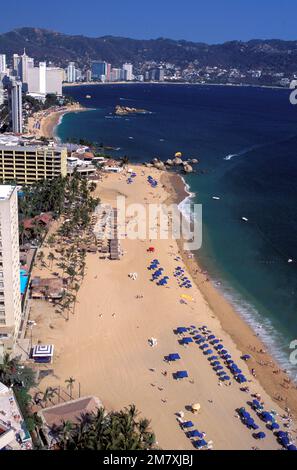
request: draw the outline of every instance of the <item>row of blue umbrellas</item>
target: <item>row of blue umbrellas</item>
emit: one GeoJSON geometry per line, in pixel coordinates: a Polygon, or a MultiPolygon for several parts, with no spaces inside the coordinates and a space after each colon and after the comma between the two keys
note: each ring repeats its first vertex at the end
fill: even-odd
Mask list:
{"type": "Polygon", "coordinates": [[[179,266],[177,267],[176,267],[173,275],[178,278],[178,282],[180,287],[191,288],[192,286],[191,281],[185,276],[184,275],[184,269],[183,269],[179,266]]]}
{"type": "MultiPolygon", "coordinates": [[[[197,441],[193,441],[193,443],[194,447],[198,448],[202,448],[207,446],[209,444],[205,441],[204,436],[204,434],[200,432],[196,429],[194,429],[186,432],[186,436],[191,439],[196,438],[197,436],[198,440],[197,441]]],[[[192,421],[187,421],[183,423],[182,422],[181,427],[185,430],[187,430],[193,427],[194,427],[194,425],[192,421]]]]}

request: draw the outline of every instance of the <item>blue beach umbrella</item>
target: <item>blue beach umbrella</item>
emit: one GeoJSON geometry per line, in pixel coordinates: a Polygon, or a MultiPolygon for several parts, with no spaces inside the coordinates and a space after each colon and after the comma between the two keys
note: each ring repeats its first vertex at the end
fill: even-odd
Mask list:
{"type": "Polygon", "coordinates": [[[297,447],[295,445],[291,444],[287,446],[287,450],[290,451],[297,451],[297,447]]]}
{"type": "Polygon", "coordinates": [[[260,416],[263,421],[267,423],[268,422],[272,422],[274,421],[274,417],[269,413],[265,411],[263,412],[262,412],[260,416]]]}
{"type": "Polygon", "coordinates": [[[215,355],[213,356],[212,356],[209,358],[208,359],[209,361],[213,361],[219,359],[219,357],[215,355]]]}
{"type": "Polygon", "coordinates": [[[255,434],[255,438],[258,439],[262,440],[263,439],[267,436],[266,435],[264,432],[257,432],[259,433],[255,434]]]}
{"type": "Polygon", "coordinates": [[[217,339],[216,339],[212,341],[212,344],[217,344],[221,342],[217,339]]]}
{"type": "Polygon", "coordinates": [[[185,327],[178,327],[176,330],[178,334],[181,334],[186,332],[189,330],[185,327]]]}
{"type": "Polygon", "coordinates": [[[208,355],[213,353],[213,350],[209,349],[203,352],[204,355],[208,355]]]}
{"type": "Polygon", "coordinates": [[[195,447],[200,448],[207,446],[207,442],[203,439],[201,440],[199,440],[195,442],[195,447]]]}
{"type": "Polygon", "coordinates": [[[274,431],[279,429],[280,427],[278,423],[275,422],[271,423],[271,424],[267,426],[270,430],[274,431]]]}
{"type": "Polygon", "coordinates": [[[199,431],[195,429],[196,430],[188,431],[186,435],[187,435],[188,438],[200,437],[204,437],[203,436],[199,431]]]}
{"type": "Polygon", "coordinates": [[[170,361],[175,361],[180,359],[180,355],[177,353],[171,353],[173,354],[169,354],[167,357],[167,360],[170,361]]]}
{"type": "Polygon", "coordinates": [[[182,422],[182,427],[185,428],[189,428],[194,426],[194,425],[192,421],[187,421],[183,423],[182,422]]]}
{"type": "Polygon", "coordinates": [[[190,337],[184,337],[186,338],[182,338],[180,342],[182,343],[180,344],[186,344],[193,343],[193,339],[190,337]]]}
{"type": "Polygon", "coordinates": [[[176,374],[175,373],[177,379],[181,379],[189,377],[188,376],[188,375],[187,371],[177,371],[176,374]]]}
{"type": "Polygon", "coordinates": [[[247,354],[242,356],[241,355],[241,359],[245,361],[249,360],[251,357],[251,356],[247,354]]]}

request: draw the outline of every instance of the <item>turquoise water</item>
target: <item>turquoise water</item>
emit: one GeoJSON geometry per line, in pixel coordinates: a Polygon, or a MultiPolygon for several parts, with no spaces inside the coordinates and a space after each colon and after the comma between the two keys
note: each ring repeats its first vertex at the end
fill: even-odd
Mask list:
{"type": "Polygon", "coordinates": [[[21,294],[23,295],[25,293],[28,282],[29,277],[26,271],[22,269],[20,271],[20,286],[21,294]]]}
{"type": "MultiPolygon", "coordinates": [[[[297,108],[289,104],[289,91],[246,87],[227,87],[180,85],[131,85],[76,87],[65,90],[85,106],[97,108],[88,112],[65,115],[57,133],[62,140],[73,137],[81,137],[120,148],[115,154],[119,156],[127,155],[135,162],[150,160],[154,155],[166,160],[179,150],[186,156],[199,159],[198,172],[186,177],[187,182],[195,196],[191,201],[203,204],[203,244],[197,255],[214,280],[221,283],[220,288],[245,318],[255,326],[262,325],[260,333],[280,361],[288,367],[289,343],[297,337],[297,243],[296,185],[297,171],[297,108]],[[115,118],[112,113],[117,103],[149,110],[151,114],[115,118]],[[242,216],[249,218],[248,224],[241,220],[242,216]],[[213,200],[211,196],[220,196],[220,201],[213,200]],[[86,93],[93,97],[89,100],[85,98],[86,93]],[[288,263],[289,258],[293,259],[294,263],[288,263]]],[[[183,210],[187,209],[188,200],[183,205],[183,210]]]]}

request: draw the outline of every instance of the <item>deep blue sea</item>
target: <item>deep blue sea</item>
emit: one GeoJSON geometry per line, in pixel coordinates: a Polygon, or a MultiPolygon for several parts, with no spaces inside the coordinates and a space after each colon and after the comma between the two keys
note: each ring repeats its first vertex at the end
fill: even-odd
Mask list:
{"type": "Polygon", "coordinates": [[[186,180],[195,196],[191,201],[203,204],[203,247],[198,253],[199,261],[210,273],[215,282],[221,281],[220,288],[236,307],[262,336],[274,354],[284,366],[289,367],[289,343],[297,337],[297,108],[289,103],[289,90],[243,87],[182,85],[131,84],[66,88],[65,91],[86,107],[95,108],[88,112],[65,115],[57,131],[61,140],[81,137],[121,149],[114,153],[119,156],[128,155],[131,161],[146,161],[156,156],[165,159],[173,156],[176,151],[181,151],[185,157],[198,158],[201,172],[187,176],[186,180]],[[114,108],[117,104],[148,109],[151,114],[122,117],[112,116],[114,108]],[[242,215],[250,220],[246,224],[241,220],[242,215]],[[219,196],[221,200],[213,200],[211,196],[219,196]],[[91,95],[91,99],[86,99],[86,94],[91,95]],[[295,261],[288,264],[290,258],[295,261]]]}

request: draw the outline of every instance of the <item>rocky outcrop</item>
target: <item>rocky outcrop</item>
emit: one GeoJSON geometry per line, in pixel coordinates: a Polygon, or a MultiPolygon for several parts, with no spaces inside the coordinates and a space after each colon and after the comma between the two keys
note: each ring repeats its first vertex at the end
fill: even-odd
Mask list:
{"type": "Polygon", "coordinates": [[[150,112],[144,109],[141,109],[128,107],[117,105],[115,109],[115,114],[120,116],[132,114],[146,114],[150,112]]]}
{"type": "Polygon", "coordinates": [[[182,159],[178,157],[175,157],[173,160],[173,164],[177,166],[182,165],[183,163],[182,159]]]}
{"type": "Polygon", "coordinates": [[[193,168],[189,163],[185,162],[183,165],[183,169],[185,173],[191,173],[193,172],[193,168]]]}

